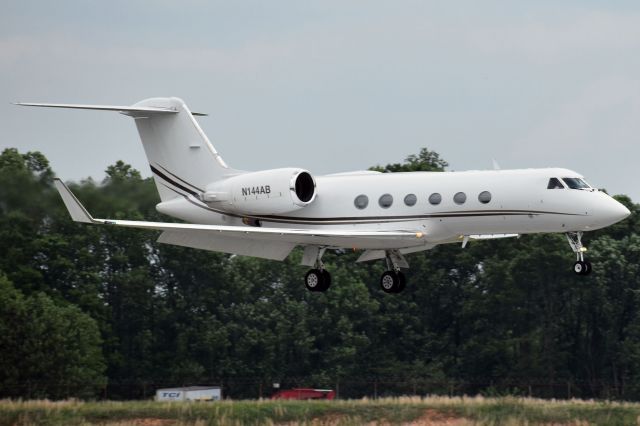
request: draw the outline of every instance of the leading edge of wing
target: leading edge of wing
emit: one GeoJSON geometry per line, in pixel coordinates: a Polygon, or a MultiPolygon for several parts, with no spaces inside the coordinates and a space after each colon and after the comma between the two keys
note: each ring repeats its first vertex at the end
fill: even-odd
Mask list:
{"type": "Polygon", "coordinates": [[[246,237],[270,236],[277,237],[345,237],[383,239],[408,239],[413,240],[420,239],[425,235],[421,232],[408,231],[361,231],[339,230],[320,230],[281,228],[263,228],[239,226],[212,225],[198,224],[155,222],[103,219],[93,218],[86,209],[64,183],[57,177],[54,183],[72,219],[77,222],[145,229],[166,231],[166,230],[191,232],[200,231],[231,236],[246,237]]]}

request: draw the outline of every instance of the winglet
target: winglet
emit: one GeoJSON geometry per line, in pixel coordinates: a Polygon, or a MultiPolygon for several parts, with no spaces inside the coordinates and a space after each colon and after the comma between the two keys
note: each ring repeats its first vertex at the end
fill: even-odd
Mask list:
{"type": "Polygon", "coordinates": [[[97,223],[94,219],[64,183],[58,178],[54,178],[54,184],[60,195],[72,219],[77,222],[88,223],[97,223]]]}

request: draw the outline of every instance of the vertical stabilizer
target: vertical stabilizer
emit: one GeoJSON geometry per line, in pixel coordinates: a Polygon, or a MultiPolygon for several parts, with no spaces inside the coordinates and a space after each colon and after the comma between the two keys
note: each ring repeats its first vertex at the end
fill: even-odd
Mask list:
{"type": "Polygon", "coordinates": [[[133,108],[155,108],[175,111],[175,114],[144,114],[138,113],[130,114],[134,119],[162,201],[166,201],[182,195],[195,195],[203,193],[207,185],[215,181],[240,172],[229,168],[208,139],[186,105],[180,98],[151,98],[135,104],[133,108]]]}
{"type": "Polygon", "coordinates": [[[39,107],[110,111],[116,111],[132,117],[135,121],[148,159],[161,200],[167,201],[183,195],[199,196],[210,183],[241,172],[229,168],[212,145],[193,116],[205,114],[192,113],[181,99],[172,97],[170,98],[153,98],[142,101],[132,106],[32,103],[17,103],[17,105],[39,107]]]}

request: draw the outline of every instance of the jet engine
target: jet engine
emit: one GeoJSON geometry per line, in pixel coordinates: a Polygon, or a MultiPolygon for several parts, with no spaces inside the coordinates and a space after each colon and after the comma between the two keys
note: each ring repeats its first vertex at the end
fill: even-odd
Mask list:
{"type": "Polygon", "coordinates": [[[314,178],[308,171],[296,168],[283,168],[240,174],[208,185],[202,197],[203,201],[211,207],[232,213],[251,215],[261,215],[282,214],[298,210],[307,206],[316,198],[316,186],[314,178]]]}

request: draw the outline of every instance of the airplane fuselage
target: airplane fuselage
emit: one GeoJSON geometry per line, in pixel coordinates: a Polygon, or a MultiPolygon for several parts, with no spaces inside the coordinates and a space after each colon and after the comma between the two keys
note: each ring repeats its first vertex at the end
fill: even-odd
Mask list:
{"type": "MultiPolygon", "coordinates": [[[[424,242],[437,244],[457,241],[465,235],[520,234],[535,233],[588,231],[608,226],[627,216],[628,210],[604,192],[594,189],[570,189],[562,178],[582,178],[579,174],[566,168],[533,169],[448,172],[377,173],[371,172],[356,172],[315,177],[317,198],[307,207],[284,214],[253,215],[229,213],[216,207],[216,203],[206,203],[187,193],[183,193],[183,198],[168,205],[161,203],[157,209],[163,213],[194,223],[246,226],[247,220],[264,227],[279,227],[307,229],[323,228],[346,229],[419,230],[424,233],[424,242]],[[548,183],[552,177],[562,181],[562,188],[548,189],[548,183]]],[[[258,194],[246,196],[266,200],[279,194],[258,194]]]]}

